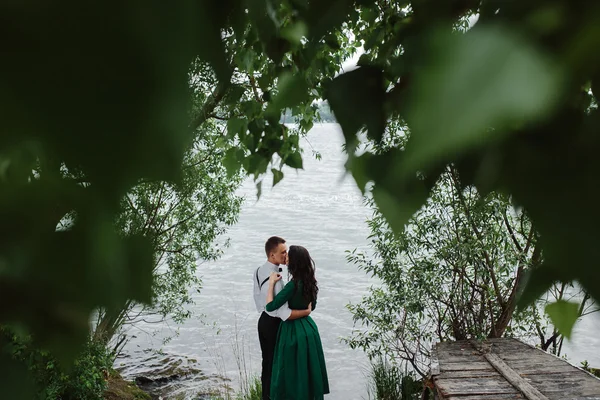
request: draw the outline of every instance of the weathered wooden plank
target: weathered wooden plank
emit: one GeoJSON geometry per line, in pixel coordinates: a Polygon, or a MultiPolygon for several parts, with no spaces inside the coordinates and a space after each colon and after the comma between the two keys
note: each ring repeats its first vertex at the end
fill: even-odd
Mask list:
{"type": "Polygon", "coordinates": [[[500,349],[494,349],[493,352],[500,355],[501,358],[506,361],[515,361],[527,359],[549,360],[548,355],[541,350],[531,349],[526,349],[519,352],[506,352],[500,349]]]}
{"type": "Polygon", "coordinates": [[[543,375],[554,376],[555,380],[556,377],[566,373],[571,373],[576,368],[566,365],[568,366],[549,366],[545,368],[542,366],[536,367],[534,368],[532,367],[525,369],[512,368],[523,377],[527,377],[531,375],[543,375]]]}
{"type": "Polygon", "coordinates": [[[455,371],[476,370],[493,370],[493,368],[487,361],[468,363],[446,363],[440,360],[440,370],[442,373],[446,371],[455,371]]]}
{"type": "Polygon", "coordinates": [[[562,387],[562,388],[550,390],[543,391],[550,400],[560,400],[583,399],[591,399],[600,400],[600,396],[595,392],[584,388],[572,387],[562,387]]]}
{"type": "Polygon", "coordinates": [[[524,368],[530,365],[548,365],[557,366],[572,365],[565,361],[552,356],[553,357],[544,357],[543,354],[540,358],[539,354],[535,356],[531,356],[525,353],[522,358],[506,359],[506,357],[500,357],[508,364],[517,368],[524,368]]]}
{"type": "Polygon", "coordinates": [[[587,396],[583,397],[569,397],[566,399],[561,399],[564,400],[600,400],[600,397],[596,396],[587,396]]]}
{"type": "Polygon", "coordinates": [[[565,362],[557,362],[550,360],[547,362],[541,362],[538,360],[522,360],[508,361],[504,360],[504,362],[520,375],[523,376],[530,374],[544,373],[549,374],[570,373],[580,371],[575,367],[565,362]]]}
{"type": "Polygon", "coordinates": [[[441,379],[455,378],[465,378],[488,377],[502,377],[495,369],[491,368],[484,370],[462,370],[446,371],[438,377],[441,379]]]}
{"type": "Polygon", "coordinates": [[[550,375],[558,375],[566,373],[580,372],[577,368],[567,363],[555,364],[548,363],[547,366],[541,363],[529,364],[514,365],[510,363],[506,363],[514,370],[522,376],[541,374],[550,375]]]}
{"type": "Polygon", "coordinates": [[[512,369],[495,353],[486,353],[484,356],[496,370],[505,377],[507,381],[524,394],[527,399],[532,400],[548,400],[548,398],[512,369]]]}
{"type": "Polygon", "coordinates": [[[525,378],[533,385],[537,387],[548,396],[554,398],[562,398],[554,396],[559,393],[562,397],[567,395],[571,397],[576,396],[578,397],[593,396],[600,398],[600,380],[586,374],[581,371],[575,370],[574,372],[568,373],[564,373],[559,376],[542,374],[534,375],[529,375],[525,378]]]}
{"type": "Polygon", "coordinates": [[[483,377],[466,379],[462,378],[450,379],[442,379],[437,376],[434,380],[436,387],[440,393],[446,398],[450,396],[482,395],[507,394],[515,394],[519,393],[514,387],[501,377],[483,377]]]}
{"type": "Polygon", "coordinates": [[[445,362],[466,362],[481,361],[485,361],[480,353],[471,349],[471,351],[450,351],[444,350],[436,351],[436,353],[438,360],[442,360],[445,362]]]}
{"type": "Polygon", "coordinates": [[[517,399],[524,399],[521,393],[515,393],[513,394],[502,394],[482,395],[478,395],[456,396],[450,396],[444,400],[494,400],[517,399]]]}

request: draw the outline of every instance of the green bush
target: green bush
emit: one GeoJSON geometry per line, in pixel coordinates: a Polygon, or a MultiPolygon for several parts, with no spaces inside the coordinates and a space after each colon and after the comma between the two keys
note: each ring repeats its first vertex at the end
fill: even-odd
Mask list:
{"type": "Polygon", "coordinates": [[[35,386],[35,398],[41,400],[91,400],[102,399],[107,385],[107,377],[108,371],[112,364],[112,359],[105,346],[91,341],[86,344],[85,349],[70,368],[62,365],[48,352],[37,347],[30,337],[20,337],[3,329],[4,338],[9,342],[7,348],[11,353],[13,359],[23,364],[29,371],[35,386]]]}

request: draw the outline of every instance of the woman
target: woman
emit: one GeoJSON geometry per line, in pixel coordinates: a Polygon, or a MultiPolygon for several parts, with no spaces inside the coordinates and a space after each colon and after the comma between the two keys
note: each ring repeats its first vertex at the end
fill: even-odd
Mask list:
{"type": "MultiPolygon", "coordinates": [[[[272,400],[310,400],[323,399],[325,394],[329,393],[329,387],[322,346],[318,330],[312,318],[308,316],[303,318],[283,321],[279,328],[275,350],[270,396],[272,400]]],[[[287,302],[291,309],[303,310],[312,304],[312,309],[316,308],[318,288],[315,273],[314,262],[305,248],[300,246],[290,246],[287,257],[288,271],[292,278],[288,284],[274,298],[274,284],[282,277],[276,273],[271,274],[269,282],[266,311],[274,311],[287,302]]]]}

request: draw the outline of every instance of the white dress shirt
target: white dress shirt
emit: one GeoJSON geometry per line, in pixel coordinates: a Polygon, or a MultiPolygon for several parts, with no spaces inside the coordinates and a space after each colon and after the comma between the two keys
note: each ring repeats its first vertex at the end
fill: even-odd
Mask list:
{"type": "MultiPolygon", "coordinates": [[[[257,311],[260,313],[264,312],[273,317],[277,317],[284,321],[288,319],[291,314],[291,310],[286,302],[283,306],[276,310],[269,312],[265,310],[266,304],[266,300],[269,287],[269,283],[268,278],[272,272],[279,272],[279,267],[267,261],[267,262],[253,272],[254,290],[254,299],[257,311]]],[[[274,292],[275,296],[284,288],[283,278],[275,283],[274,292]]]]}

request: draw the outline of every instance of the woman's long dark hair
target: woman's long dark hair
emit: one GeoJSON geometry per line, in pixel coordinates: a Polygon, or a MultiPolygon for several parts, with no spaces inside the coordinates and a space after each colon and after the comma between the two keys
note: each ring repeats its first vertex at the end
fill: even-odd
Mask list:
{"type": "Polygon", "coordinates": [[[291,245],[288,251],[289,262],[288,263],[288,271],[291,275],[293,280],[297,282],[301,281],[303,284],[303,297],[309,302],[313,302],[317,299],[318,288],[315,276],[315,266],[314,262],[306,248],[301,246],[291,245]]]}

